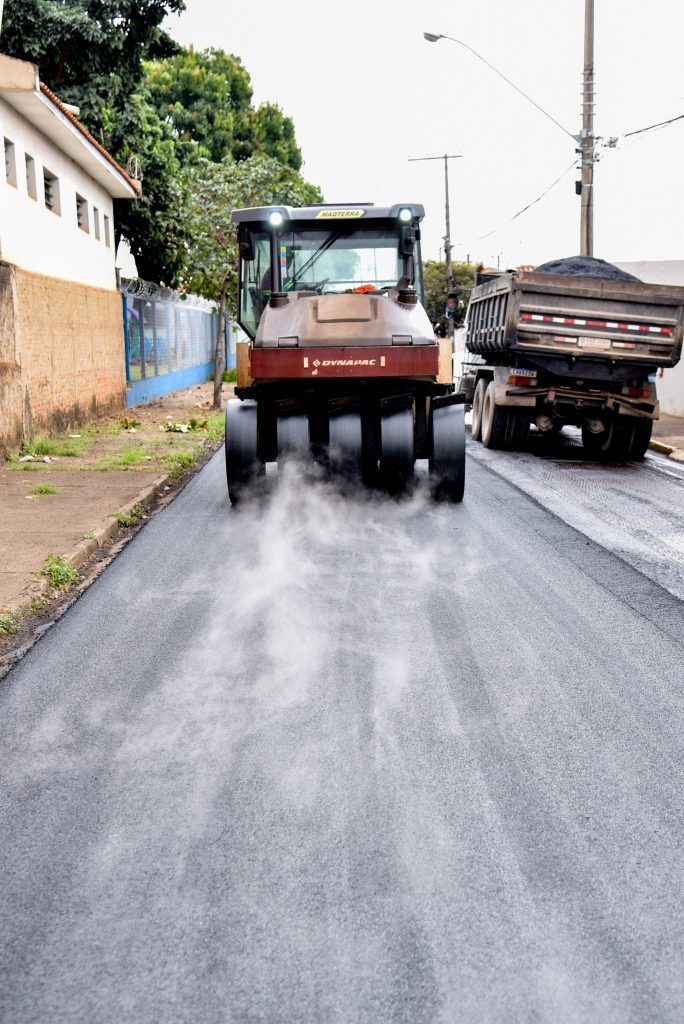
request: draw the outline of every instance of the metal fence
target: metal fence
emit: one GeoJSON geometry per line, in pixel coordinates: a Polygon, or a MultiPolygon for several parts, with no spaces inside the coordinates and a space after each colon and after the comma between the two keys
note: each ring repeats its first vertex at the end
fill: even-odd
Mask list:
{"type": "MultiPolygon", "coordinates": [[[[122,292],[127,390],[127,405],[134,405],[207,379],[213,371],[217,321],[215,304],[193,295],[184,296],[177,292],[137,279],[122,279],[120,288],[122,292]]],[[[227,367],[235,364],[235,333],[227,323],[224,340],[227,367]]]]}

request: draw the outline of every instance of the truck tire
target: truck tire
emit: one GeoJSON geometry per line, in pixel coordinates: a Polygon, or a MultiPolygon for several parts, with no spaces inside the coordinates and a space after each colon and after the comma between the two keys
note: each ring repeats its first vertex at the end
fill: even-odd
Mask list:
{"type": "Polygon", "coordinates": [[[513,409],[509,411],[509,442],[508,446],[514,450],[518,450],[524,448],[528,442],[531,422],[530,414],[523,410],[513,409]]]}
{"type": "Polygon", "coordinates": [[[491,380],[486,387],[482,408],[481,440],[485,447],[492,449],[503,449],[508,446],[510,433],[510,413],[508,408],[497,407],[495,400],[495,383],[491,380]]]}
{"type": "Polygon", "coordinates": [[[634,418],[631,424],[631,433],[629,445],[628,458],[636,460],[642,460],[649,448],[652,432],[653,422],[651,419],[639,418],[634,418]]]}
{"type": "Polygon", "coordinates": [[[480,378],[476,385],[473,397],[471,421],[471,435],[474,440],[481,441],[482,437],[482,415],[484,399],[488,381],[484,378],[480,378]]]}
{"type": "Polygon", "coordinates": [[[584,423],[582,427],[582,440],[584,448],[595,457],[603,460],[620,462],[636,456],[630,455],[633,429],[631,420],[624,417],[616,417],[609,421],[604,431],[598,434],[592,433],[584,423]]]}

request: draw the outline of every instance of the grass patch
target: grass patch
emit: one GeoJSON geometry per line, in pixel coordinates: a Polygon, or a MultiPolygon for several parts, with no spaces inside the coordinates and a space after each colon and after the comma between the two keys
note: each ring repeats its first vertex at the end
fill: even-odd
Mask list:
{"type": "Polygon", "coordinates": [[[141,424],[139,420],[131,419],[127,417],[122,417],[119,421],[119,425],[123,430],[135,429],[139,428],[141,424]]]}
{"type": "Polygon", "coordinates": [[[222,374],[222,382],[227,383],[236,383],[237,379],[237,368],[233,368],[229,369],[225,369],[222,374]]]}
{"type": "Polygon", "coordinates": [[[37,612],[43,610],[47,603],[47,599],[42,595],[35,595],[31,600],[31,604],[32,610],[37,612]]]}
{"type": "Polygon", "coordinates": [[[47,556],[42,567],[38,573],[48,578],[53,589],[65,589],[78,581],[80,577],[78,572],[61,556],[51,552],[47,556]]]}
{"type": "Polygon", "coordinates": [[[61,488],[55,485],[49,484],[45,484],[32,487],[29,494],[36,496],[41,495],[55,494],[59,492],[61,488]]]}
{"type": "Polygon", "coordinates": [[[16,632],[18,628],[20,620],[19,616],[15,613],[9,610],[8,612],[0,613],[0,637],[10,635],[16,632]]]}
{"type": "Polygon", "coordinates": [[[194,463],[196,457],[194,452],[187,450],[180,450],[168,454],[166,460],[169,473],[172,480],[177,480],[183,475],[184,471],[194,463]]]}
{"type": "Polygon", "coordinates": [[[83,439],[56,439],[44,437],[39,437],[23,442],[21,449],[21,455],[64,457],[77,457],[82,453],[84,445],[83,439]]]}
{"type": "Polygon", "coordinates": [[[129,528],[135,525],[145,512],[144,507],[139,503],[137,503],[127,512],[120,510],[112,514],[120,528],[129,528]]]}
{"type": "Polygon", "coordinates": [[[225,432],[225,412],[218,411],[210,414],[207,418],[206,432],[208,437],[214,440],[222,440],[225,432]]]}
{"type": "Polygon", "coordinates": [[[105,455],[97,465],[97,469],[102,470],[126,470],[137,466],[144,461],[151,461],[147,458],[148,452],[142,447],[128,448],[119,453],[105,455]]]}

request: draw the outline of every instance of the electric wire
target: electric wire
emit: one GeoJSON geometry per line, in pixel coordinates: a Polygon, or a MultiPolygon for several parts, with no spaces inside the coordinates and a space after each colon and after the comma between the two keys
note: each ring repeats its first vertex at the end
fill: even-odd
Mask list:
{"type": "Polygon", "coordinates": [[[474,239],[474,241],[479,242],[496,234],[506,226],[520,217],[532,207],[541,201],[547,195],[568,175],[571,170],[577,166],[578,162],[575,158],[572,163],[536,198],[521,209],[506,221],[493,230],[474,239]]]}

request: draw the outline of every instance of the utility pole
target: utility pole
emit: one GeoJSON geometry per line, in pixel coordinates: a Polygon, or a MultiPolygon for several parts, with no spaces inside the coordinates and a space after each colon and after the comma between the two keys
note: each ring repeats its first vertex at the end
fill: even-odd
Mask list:
{"type": "Polygon", "coordinates": [[[585,0],[584,62],[583,67],[582,129],[579,142],[581,156],[581,211],[580,234],[580,255],[593,256],[593,187],[595,152],[594,125],[594,0],[585,0]]]}
{"type": "Polygon", "coordinates": [[[409,162],[418,162],[432,160],[444,160],[445,194],[445,227],[444,246],[446,269],[446,285],[447,295],[453,288],[453,275],[451,254],[453,247],[451,243],[450,230],[450,204],[449,195],[448,162],[451,159],[461,158],[462,154],[451,155],[445,154],[442,156],[432,156],[420,158],[409,158],[409,162]]]}

